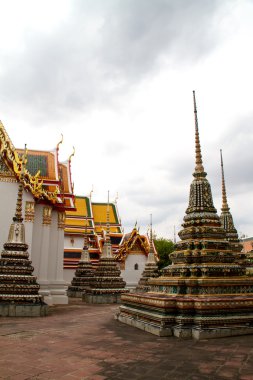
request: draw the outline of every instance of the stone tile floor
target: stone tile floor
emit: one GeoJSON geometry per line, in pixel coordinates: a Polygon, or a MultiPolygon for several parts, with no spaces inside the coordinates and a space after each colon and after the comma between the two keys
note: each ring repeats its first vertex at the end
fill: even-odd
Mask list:
{"type": "Polygon", "coordinates": [[[160,338],[120,323],[114,320],[114,314],[118,309],[118,305],[89,305],[73,299],[69,305],[50,307],[50,316],[42,318],[6,318],[0,317],[0,379],[32,380],[53,379],[73,380],[77,379],[88,380],[189,380],[226,379],[253,380],[253,335],[221,339],[196,341],[190,340],[180,340],[176,338],[160,338]]]}

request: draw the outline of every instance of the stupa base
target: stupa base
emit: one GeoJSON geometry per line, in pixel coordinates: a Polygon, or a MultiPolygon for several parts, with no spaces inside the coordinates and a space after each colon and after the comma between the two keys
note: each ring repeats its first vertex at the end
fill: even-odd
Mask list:
{"type": "Polygon", "coordinates": [[[68,290],[67,293],[68,297],[73,298],[82,298],[83,296],[84,290],[75,291],[71,290],[68,290]]]}
{"type": "Polygon", "coordinates": [[[191,325],[187,326],[175,325],[175,321],[172,315],[164,315],[145,310],[138,310],[122,305],[119,313],[115,317],[118,321],[160,337],[174,336],[181,339],[197,339],[195,340],[220,338],[244,335],[253,335],[253,326],[245,325],[239,325],[207,327],[203,328],[191,325]]]}
{"type": "Polygon", "coordinates": [[[179,338],[185,338],[183,339],[192,338],[197,340],[206,339],[213,339],[229,337],[235,336],[246,335],[252,335],[253,333],[253,327],[246,326],[224,327],[207,328],[203,329],[195,328],[183,328],[175,326],[173,329],[173,335],[179,338]]]}
{"type": "Polygon", "coordinates": [[[48,305],[44,303],[40,304],[25,304],[5,303],[1,303],[0,306],[0,316],[5,317],[43,317],[48,315],[49,306],[48,305]]]}
{"type": "MultiPolygon", "coordinates": [[[[121,303],[121,296],[122,292],[102,293],[96,293],[88,292],[90,293],[85,292],[87,293],[83,293],[82,300],[87,303],[102,304],[121,303]]],[[[127,292],[126,288],[125,290],[124,288],[124,292],[127,292]]]]}
{"type": "Polygon", "coordinates": [[[172,327],[166,326],[165,326],[161,323],[157,323],[153,321],[149,320],[144,320],[137,317],[139,316],[128,315],[120,313],[118,313],[115,317],[118,321],[124,323],[128,325],[142,330],[152,334],[155,335],[162,337],[173,336],[173,331],[172,327]]]}

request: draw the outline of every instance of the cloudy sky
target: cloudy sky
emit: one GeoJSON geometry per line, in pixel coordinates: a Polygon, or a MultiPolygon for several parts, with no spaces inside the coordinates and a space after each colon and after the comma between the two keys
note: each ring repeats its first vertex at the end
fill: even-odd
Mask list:
{"type": "Polygon", "coordinates": [[[221,183],[219,149],[223,148],[223,156],[228,198],[236,226],[240,234],[253,235],[253,45],[253,0],[7,0],[0,0],[0,117],[16,147],[22,147],[26,142],[29,149],[53,150],[63,133],[64,139],[59,158],[66,161],[75,145],[76,153],[71,164],[76,195],[87,195],[94,188],[93,201],[106,201],[108,188],[113,201],[117,194],[119,212],[126,231],[132,228],[137,220],[142,232],[146,231],[151,212],[157,235],[173,239],[173,225],[179,230],[188,202],[188,195],[194,167],[194,126],[192,90],[196,89],[200,135],[204,165],[212,188],[215,206],[220,213],[221,203],[221,183]]]}

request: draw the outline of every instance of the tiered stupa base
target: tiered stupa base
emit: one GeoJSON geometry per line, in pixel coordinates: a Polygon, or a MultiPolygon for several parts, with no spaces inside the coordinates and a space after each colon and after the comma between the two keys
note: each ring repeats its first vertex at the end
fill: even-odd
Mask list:
{"type": "Polygon", "coordinates": [[[101,258],[95,274],[95,279],[91,289],[86,290],[86,291],[83,295],[83,300],[87,303],[97,303],[101,304],[116,303],[120,303],[122,293],[126,293],[129,291],[125,287],[125,282],[120,276],[120,272],[114,259],[115,258],[101,258]]]}
{"type": "Polygon", "coordinates": [[[122,296],[122,300],[125,305],[120,306],[120,313],[116,316],[119,321],[146,331],[159,336],[175,336],[181,338],[193,338],[197,339],[218,338],[239,335],[253,334],[253,284],[251,279],[245,276],[238,278],[187,279],[189,280],[177,278],[172,279],[164,278],[155,279],[151,280],[153,292],[149,292],[144,294],[127,294],[122,296]],[[243,292],[239,295],[235,293],[239,291],[243,292]],[[214,294],[222,291],[224,294],[214,294]],[[175,295],[170,293],[174,291],[175,295]]]}
{"type": "Polygon", "coordinates": [[[76,298],[82,298],[84,292],[85,292],[91,288],[94,282],[94,269],[92,268],[92,264],[89,262],[79,262],[78,267],[76,270],[75,275],[68,289],[67,293],[69,297],[76,298]]]}
{"type": "Polygon", "coordinates": [[[33,270],[27,249],[28,245],[24,244],[6,243],[0,260],[0,316],[26,317],[27,316],[46,316],[48,313],[48,305],[43,302],[43,296],[38,294],[39,286],[36,281],[36,277],[32,275],[33,270]]]}
{"type": "Polygon", "coordinates": [[[28,303],[26,304],[24,300],[21,304],[14,303],[10,302],[1,302],[0,307],[0,316],[5,317],[40,317],[47,316],[48,314],[48,305],[42,302],[43,303],[36,304],[28,303]]]}

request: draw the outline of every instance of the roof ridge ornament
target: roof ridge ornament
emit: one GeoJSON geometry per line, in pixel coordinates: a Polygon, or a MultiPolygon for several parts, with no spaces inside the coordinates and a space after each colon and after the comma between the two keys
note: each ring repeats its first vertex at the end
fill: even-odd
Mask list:
{"type": "Polygon", "coordinates": [[[193,91],[194,112],[195,124],[195,171],[193,175],[195,177],[199,177],[199,176],[203,177],[204,176],[205,177],[206,175],[203,164],[202,159],[201,148],[199,134],[198,122],[197,109],[196,102],[195,91],[193,91]]]}
{"type": "Polygon", "coordinates": [[[59,151],[59,147],[63,142],[63,135],[61,132],[61,140],[57,143],[56,150],[59,151]]]}

